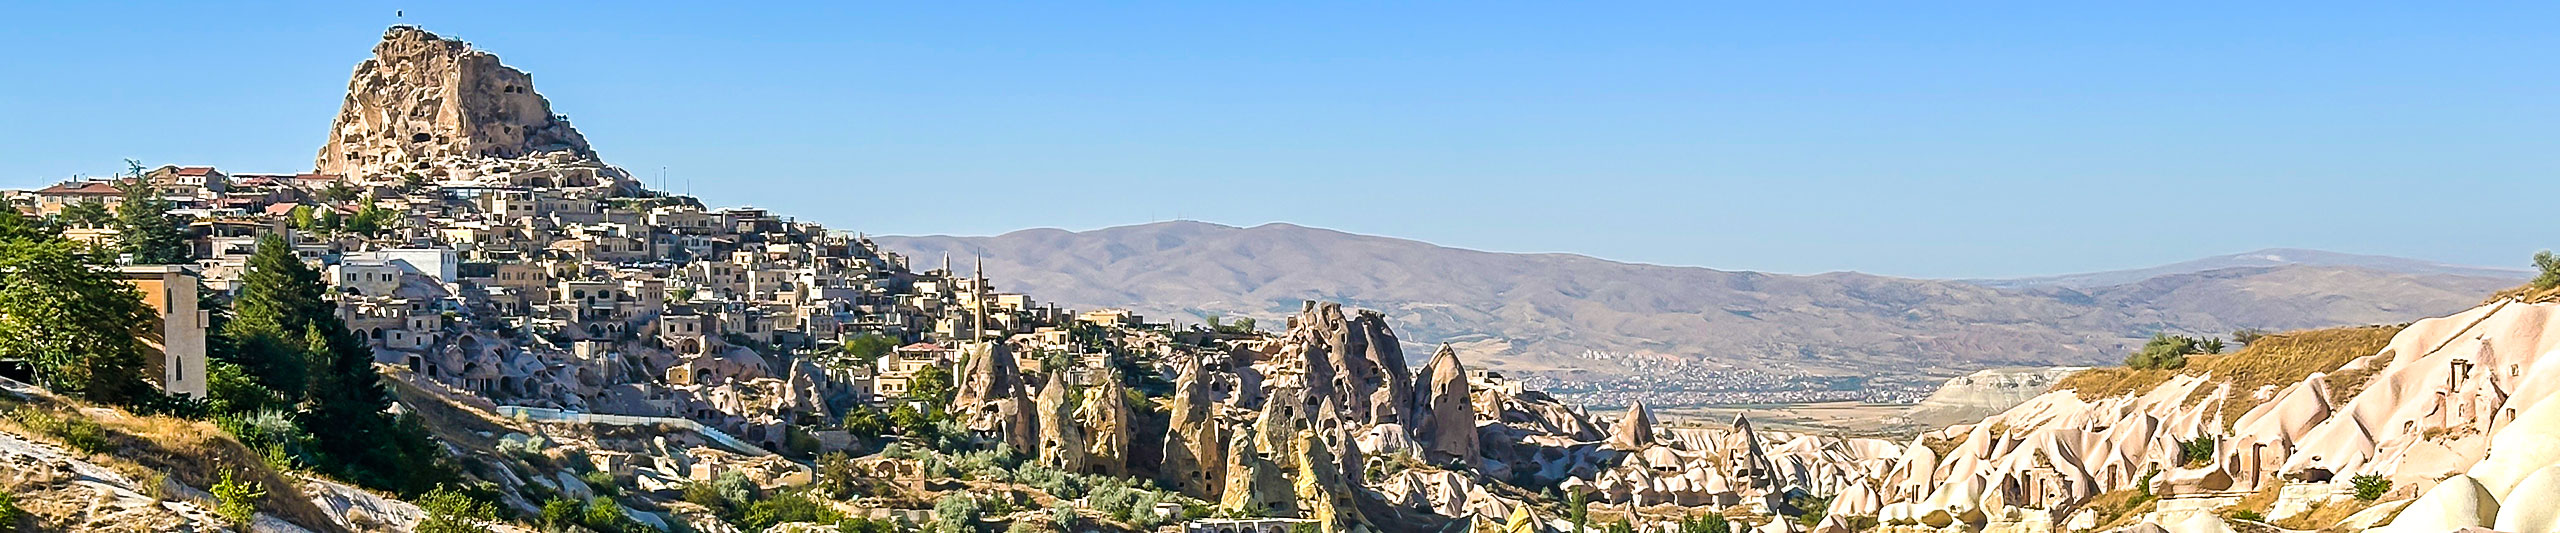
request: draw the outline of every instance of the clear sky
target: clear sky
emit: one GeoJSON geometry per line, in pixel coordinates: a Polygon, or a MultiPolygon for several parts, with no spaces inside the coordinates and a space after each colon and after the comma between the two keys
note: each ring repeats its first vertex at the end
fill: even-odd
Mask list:
{"type": "Polygon", "coordinates": [[[1244,225],[1280,221],[1488,250],[1580,253],[1618,260],[1798,273],[1847,270],[1922,277],[1993,277],[2128,268],[2279,245],[2518,267],[2532,250],[2560,246],[2551,199],[2560,181],[2560,9],[2549,3],[1792,2],[1613,4],[1581,2],[1383,4],[1379,2],[777,3],[727,10],[711,2],[556,5],[550,2],[260,3],[237,5],[0,5],[0,189],[118,170],[124,157],[253,172],[308,171],[350,74],[386,25],[402,21],[470,41],[523,70],[609,161],[717,204],[752,204],[854,230],[888,234],[990,234],[1031,227],[1094,228],[1180,218],[1244,225]]]}

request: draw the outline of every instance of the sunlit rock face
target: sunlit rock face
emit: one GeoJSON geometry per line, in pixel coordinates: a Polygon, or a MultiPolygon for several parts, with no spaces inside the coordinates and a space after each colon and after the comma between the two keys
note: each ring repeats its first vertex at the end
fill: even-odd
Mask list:
{"type": "MultiPolygon", "coordinates": [[[[2394,335],[2384,349],[2287,384],[2238,391],[2220,375],[2179,375],[2142,392],[2085,400],[2068,390],[2047,393],[1984,421],[1933,432],[1922,440],[1954,443],[1932,466],[1921,468],[1909,459],[1928,457],[1915,441],[1882,487],[1879,519],[1888,526],[1909,530],[2000,527],[2004,516],[2043,512],[2040,524],[2088,524],[2082,504],[2106,492],[2146,488],[2169,500],[2234,497],[2283,485],[2336,487],[2341,495],[2355,475],[2385,476],[2398,488],[2384,498],[2385,504],[2404,507],[2389,531],[2440,531],[2474,526],[2504,531],[2547,531],[2556,526],[2551,510],[2560,480],[2560,404],[2543,401],[2560,393],[2560,338],[2560,305],[2500,301],[2453,315],[2414,322],[2394,335]],[[2332,376],[2369,376],[2348,390],[2336,390],[2332,376]],[[2181,453],[2182,443],[2211,451],[2203,461],[2181,453]]],[[[2175,532],[2200,528],[2203,520],[2164,511],[2144,518],[2175,532]]]]}
{"type": "Polygon", "coordinates": [[[357,65],[340,111],[317,158],[317,171],[355,178],[430,172],[442,162],[475,159],[519,159],[540,155],[566,162],[595,162],[598,158],[582,135],[562,116],[555,115],[546,99],[534,91],[530,75],[502,64],[495,55],[412,26],[393,26],[374,47],[372,56],[357,65]]]}

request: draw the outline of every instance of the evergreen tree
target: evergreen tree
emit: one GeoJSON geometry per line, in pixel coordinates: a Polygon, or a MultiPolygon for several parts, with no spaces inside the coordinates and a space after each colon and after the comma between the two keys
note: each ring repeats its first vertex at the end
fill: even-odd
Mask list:
{"type": "Polygon", "coordinates": [[[94,256],[84,257],[77,245],[56,235],[45,233],[12,210],[0,209],[0,358],[31,362],[39,382],[56,392],[106,403],[130,403],[151,393],[143,377],[146,348],[141,341],[153,316],[139,292],[112,273],[94,267],[94,256]]]}
{"type": "Polygon", "coordinates": [[[264,387],[298,399],[305,387],[305,366],[300,348],[300,335],[313,315],[334,316],[333,307],[322,298],[325,290],[320,273],[306,266],[281,237],[271,234],[262,238],[249,260],[228,321],[219,332],[231,342],[230,362],[241,366],[264,387]]]}
{"type": "Polygon", "coordinates": [[[156,194],[137,161],[127,160],[133,170],[130,178],[122,183],[123,199],[117,210],[117,225],[121,251],[128,255],[131,264],[184,264],[192,261],[192,248],[185,238],[178,219],[170,214],[171,204],[156,194]]]}
{"type": "Polygon", "coordinates": [[[263,385],[297,400],[296,423],[312,436],[321,471],[362,486],[414,496],[453,478],[426,429],[413,420],[404,420],[388,413],[392,400],[374,365],[371,345],[348,328],[325,295],[327,288],[319,273],[306,266],[280,237],[269,235],[251,258],[226,331],[238,345],[243,364],[259,374],[263,385]]]}
{"type": "Polygon", "coordinates": [[[88,199],[66,205],[62,210],[59,216],[64,224],[76,227],[91,228],[102,227],[114,217],[105,203],[95,199],[88,199]]]}
{"type": "Polygon", "coordinates": [[[315,320],[305,327],[305,354],[309,359],[310,379],[296,420],[314,435],[323,465],[338,476],[364,486],[405,492],[406,467],[396,434],[396,420],[387,411],[391,401],[372,363],[370,346],[335,320],[315,320]]]}

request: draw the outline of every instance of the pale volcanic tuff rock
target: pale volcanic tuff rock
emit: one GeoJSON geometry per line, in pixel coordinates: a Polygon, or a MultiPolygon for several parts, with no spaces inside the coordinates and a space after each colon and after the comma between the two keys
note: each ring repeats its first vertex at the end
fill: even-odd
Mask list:
{"type": "Polygon", "coordinates": [[[1940,427],[1971,422],[1999,413],[2049,391],[2056,382],[2088,367],[2045,367],[2041,368],[1995,368],[1949,379],[1940,388],[1912,407],[1906,417],[1910,423],[1926,427],[1940,427]]]}
{"type": "Polygon", "coordinates": [[[1175,381],[1175,390],[1169,409],[1169,423],[1163,447],[1164,457],[1160,471],[1166,482],[1177,490],[1186,494],[1203,497],[1212,495],[1225,475],[1226,433],[1217,417],[1220,407],[1202,374],[1203,364],[1183,364],[1181,373],[1175,381]]]}
{"type": "Polygon", "coordinates": [[[1085,462],[1085,447],[1080,426],[1076,421],[1070,391],[1064,379],[1065,372],[1049,372],[1045,384],[1036,398],[1038,444],[1037,457],[1042,464],[1064,471],[1082,472],[1085,462]]]}
{"type": "Polygon", "coordinates": [[[1332,397],[1340,402],[1351,420],[1365,424],[1403,423],[1414,383],[1398,340],[1378,312],[1365,310],[1347,316],[1338,303],[1309,303],[1294,317],[1280,358],[1302,358],[1307,389],[1315,395],[1332,397]]]}
{"type": "Polygon", "coordinates": [[[964,371],[956,377],[957,382],[951,407],[970,429],[1001,436],[1005,442],[1018,450],[1033,450],[1038,444],[1040,428],[1034,397],[1027,394],[1021,371],[1009,343],[978,343],[966,358],[964,371]]]}
{"type": "Polygon", "coordinates": [[[1127,390],[1118,379],[1103,379],[1100,384],[1084,395],[1083,405],[1076,410],[1076,418],[1084,431],[1082,440],[1085,447],[1086,472],[1118,476],[1127,474],[1132,445],[1132,425],[1136,422],[1126,399],[1127,390]]]}
{"type": "Polygon", "coordinates": [[[1650,410],[1640,399],[1629,407],[1618,422],[1611,429],[1610,445],[1623,450],[1637,450],[1652,445],[1654,441],[1655,419],[1650,410]]]}
{"type": "Polygon", "coordinates": [[[321,149],[317,163],[320,172],[356,176],[411,169],[410,164],[448,156],[514,158],[544,152],[567,152],[582,159],[596,159],[582,135],[551,110],[549,102],[533,90],[530,75],[500,63],[496,55],[412,26],[395,26],[386,31],[371,57],[357,66],[329,141],[321,149]]]}
{"type": "Polygon", "coordinates": [[[1438,464],[1476,464],[1479,452],[1477,417],[1464,366],[1450,347],[1443,345],[1417,377],[1418,395],[1414,400],[1414,437],[1424,448],[1425,459],[1438,464]]]}
{"type": "MultiPolygon", "coordinates": [[[[2067,389],[2040,396],[1981,423],[1937,432],[1928,437],[1958,443],[1942,457],[1933,457],[1915,441],[1878,488],[1883,502],[1876,515],[1892,531],[2094,526],[2080,505],[2101,492],[2136,489],[2143,472],[2160,471],[2149,489],[2171,501],[2248,493],[2286,483],[2343,487],[2347,478],[2367,473],[2386,476],[2422,497],[2383,502],[2382,508],[2406,507],[2383,530],[2412,532],[2484,527],[2502,531],[2549,531],[2560,477],[2560,402],[2545,402],[2560,391],[2560,344],[2560,305],[2501,301],[2450,316],[2418,321],[2399,331],[2384,349],[2285,386],[2242,392],[2215,376],[2181,375],[2145,391],[2085,401],[2067,389]],[[2192,468],[2179,459],[2179,442],[2212,442],[2212,459],[2192,468]],[[2371,375],[2360,388],[2334,391],[2328,374],[2371,375]],[[2224,402],[2257,401],[2235,419],[2225,419],[2224,402]]],[[[2197,513],[2167,514],[2165,503],[2155,526],[2172,531],[2221,530],[2219,522],[2197,513]]]]}

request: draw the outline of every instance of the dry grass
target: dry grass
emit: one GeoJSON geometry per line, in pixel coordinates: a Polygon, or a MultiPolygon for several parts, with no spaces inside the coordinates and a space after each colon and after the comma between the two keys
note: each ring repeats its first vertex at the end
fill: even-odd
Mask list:
{"type": "Polygon", "coordinates": [[[2535,288],[2530,283],[2497,292],[2484,303],[2493,303],[2500,300],[2509,299],[2514,299],[2524,303],[2546,303],[2560,301],[2560,287],[2542,288],[2535,288]]]}
{"type": "Polygon", "coordinates": [[[2275,522],[2275,526],[2292,530],[2348,531],[2337,526],[2347,518],[2378,503],[2350,498],[2345,498],[2340,500],[2316,503],[2310,511],[2275,522]]]}
{"type": "Polygon", "coordinates": [[[1953,439],[1938,438],[1934,432],[1922,438],[1922,445],[1929,449],[1938,457],[1942,458],[1946,457],[1970,438],[1970,433],[1960,434],[1953,439]]]}
{"type": "Polygon", "coordinates": [[[2156,505],[2156,499],[2133,489],[2122,489],[2099,494],[2083,504],[2083,508],[2095,511],[2100,530],[2110,530],[2129,525],[2138,517],[2153,510],[2156,505]]]}
{"type": "MultiPolygon", "coordinates": [[[[2085,370],[2068,376],[2056,383],[2054,390],[2073,390],[2078,398],[2085,401],[2130,394],[2137,395],[2147,392],[2181,372],[2169,370],[2149,370],[2120,367],[2085,370]]],[[[2195,358],[2190,357],[2190,369],[2195,358]]]]}
{"type": "MultiPolygon", "coordinates": [[[[85,418],[103,427],[107,446],[98,453],[88,454],[87,461],[110,468],[143,484],[166,479],[202,490],[213,486],[226,471],[263,485],[267,495],[258,504],[260,511],[319,532],[345,532],[301,491],[297,482],[265,465],[260,455],[211,423],[164,416],[139,416],[118,409],[89,406],[67,399],[39,397],[22,402],[15,400],[0,401],[0,408],[38,409],[57,416],[85,418]]],[[[65,444],[51,436],[23,427],[12,421],[0,420],[0,428],[30,439],[59,445],[65,444]]],[[[162,488],[145,486],[146,493],[157,494],[162,488]]]]}
{"type": "Polygon", "coordinates": [[[481,411],[454,405],[439,394],[421,389],[403,379],[387,377],[384,382],[402,406],[411,410],[434,437],[468,450],[485,451],[494,449],[499,436],[525,431],[511,426],[508,421],[492,417],[481,411]]]}
{"type": "MultiPolygon", "coordinates": [[[[2177,375],[2211,375],[2232,385],[2233,398],[2222,406],[2225,423],[2235,422],[2240,415],[2262,403],[2252,397],[2254,391],[2269,385],[2281,387],[2296,383],[2313,373],[2332,371],[2352,360],[2382,351],[2403,326],[2349,327],[2299,331],[2268,335],[2234,353],[2189,356],[2186,366],[2177,370],[2142,370],[2127,368],[2090,369],[2065,378],[2056,385],[2056,389],[2071,389],[2084,401],[2129,394],[2144,394],[2177,375]]],[[[2333,374],[2327,378],[2333,391],[2342,397],[2351,394],[2370,376],[2366,373],[2333,374]]],[[[2190,401],[2209,395],[2213,387],[2202,387],[2190,401]]]]}
{"type": "Polygon", "coordinates": [[[2262,516],[2272,509],[2273,505],[2279,498],[2284,485],[2280,483],[2270,483],[2259,490],[2220,510],[2222,516],[2229,517],[2232,513],[2244,510],[2257,513],[2262,516]]]}
{"type": "MultiPolygon", "coordinates": [[[[2258,340],[2237,353],[2219,356],[2202,364],[2190,363],[2189,369],[2200,367],[2232,384],[2233,397],[2223,405],[2222,415],[2226,424],[2236,423],[2239,417],[2263,402],[2253,397],[2255,391],[2267,386],[2282,387],[2297,383],[2315,372],[2329,372],[2357,358],[2375,354],[2384,349],[2403,326],[2365,326],[2303,331],[2272,335],[2258,340]]],[[[2332,392],[2342,398],[2353,394],[2352,388],[2361,388],[2362,378],[2357,378],[2351,387],[2343,387],[2336,375],[2327,378],[2332,392]]]]}

